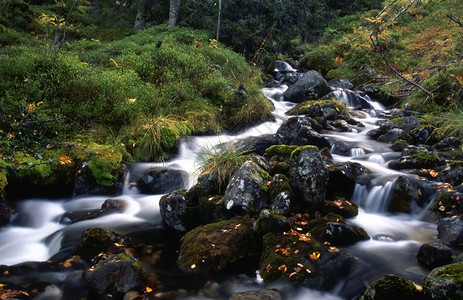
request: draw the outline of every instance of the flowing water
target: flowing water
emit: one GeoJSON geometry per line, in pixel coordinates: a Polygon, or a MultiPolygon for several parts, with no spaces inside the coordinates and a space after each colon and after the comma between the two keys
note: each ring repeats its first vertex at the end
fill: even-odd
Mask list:
{"type": "MultiPolygon", "coordinates": [[[[129,164],[122,195],[115,197],[94,196],[59,200],[33,199],[22,201],[17,208],[17,213],[11,225],[0,230],[0,264],[12,265],[28,261],[44,261],[62,252],[68,253],[84,229],[92,227],[104,228],[124,234],[147,230],[162,230],[158,202],[162,195],[152,195],[140,194],[138,190],[131,182],[136,182],[146,170],[161,166],[188,171],[190,175],[184,187],[189,188],[196,182],[198,166],[198,155],[205,149],[213,150],[217,145],[253,136],[258,136],[275,132],[287,117],[284,113],[295,104],[282,101],[283,92],[287,87],[283,85],[277,88],[266,88],[262,91],[275,105],[275,121],[262,124],[237,135],[224,134],[205,137],[193,137],[181,143],[179,154],[176,158],[164,163],[129,164]],[[63,214],[68,211],[86,211],[98,209],[107,198],[119,198],[124,204],[123,212],[70,224],[63,220],[63,214]]],[[[322,299],[335,299],[350,298],[363,288],[365,284],[385,274],[391,273],[400,274],[419,283],[427,273],[418,266],[415,256],[421,244],[432,239],[436,234],[435,225],[418,220],[417,215],[391,215],[386,212],[392,181],[402,173],[387,168],[387,162],[396,156],[387,145],[375,142],[366,136],[366,132],[375,127],[376,117],[375,110],[383,110],[382,106],[370,100],[367,95],[361,93],[362,102],[366,102],[372,110],[359,119],[366,127],[346,133],[328,133],[324,135],[332,142],[341,141],[351,147],[349,155],[332,155],[336,161],[353,161],[363,164],[372,174],[368,185],[357,185],[351,199],[361,206],[359,216],[348,221],[364,228],[373,239],[348,247],[353,254],[369,264],[368,271],[360,270],[330,294],[300,288],[294,296],[295,299],[313,298],[322,299]]],[[[238,291],[262,286],[258,277],[251,278],[252,284],[233,283],[234,290],[238,291]]],[[[353,102],[351,93],[336,88],[335,93],[340,100],[344,100],[350,106],[357,106],[358,102],[353,102]]]]}

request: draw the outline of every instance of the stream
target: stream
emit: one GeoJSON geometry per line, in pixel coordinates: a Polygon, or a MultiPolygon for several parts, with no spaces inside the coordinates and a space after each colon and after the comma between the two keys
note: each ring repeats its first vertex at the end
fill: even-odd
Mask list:
{"type": "MultiPolygon", "coordinates": [[[[163,231],[158,202],[162,196],[142,194],[132,183],[137,181],[146,171],[159,166],[188,171],[189,177],[184,188],[189,188],[195,184],[199,165],[198,155],[205,149],[212,150],[220,144],[243,139],[249,137],[275,133],[281,124],[288,118],[284,113],[295,104],[283,101],[282,95],[287,86],[283,85],[277,88],[264,88],[262,93],[274,103],[275,121],[263,123],[238,135],[221,134],[216,136],[192,137],[181,142],[178,156],[164,163],[136,163],[127,165],[123,191],[120,196],[86,196],[61,200],[38,199],[29,199],[21,201],[17,207],[17,212],[11,224],[0,230],[0,264],[11,265],[32,261],[43,261],[69,253],[83,230],[93,227],[103,228],[123,234],[132,234],[138,232],[156,232],[155,236],[162,238],[163,231]],[[123,212],[102,216],[94,219],[68,224],[62,218],[67,211],[86,211],[98,209],[107,198],[120,199],[124,204],[123,212]]],[[[341,141],[351,146],[350,154],[346,156],[333,154],[334,159],[339,162],[352,161],[360,163],[371,172],[369,185],[357,185],[350,201],[358,203],[360,207],[359,216],[348,221],[365,229],[372,239],[347,247],[353,254],[372,265],[368,272],[361,271],[329,293],[325,293],[299,288],[293,299],[347,299],[362,291],[365,284],[386,274],[393,273],[401,275],[415,282],[420,282],[429,273],[420,267],[415,256],[422,243],[429,241],[437,234],[435,225],[420,220],[419,209],[414,210],[411,214],[391,214],[386,211],[390,187],[394,179],[403,173],[386,168],[388,161],[398,156],[387,145],[374,141],[365,134],[376,126],[382,106],[366,98],[374,109],[362,111],[365,116],[357,119],[366,125],[364,129],[346,133],[330,132],[323,134],[330,142],[341,141]]],[[[258,274],[244,280],[230,279],[231,290],[240,291],[263,287],[258,274]]],[[[30,281],[39,280],[41,276],[55,277],[56,286],[68,279],[68,274],[50,273],[48,274],[30,274],[30,281]]],[[[347,97],[341,89],[337,93],[338,99],[347,101],[347,97]]],[[[178,281],[178,288],[182,288],[184,283],[178,281]]]]}

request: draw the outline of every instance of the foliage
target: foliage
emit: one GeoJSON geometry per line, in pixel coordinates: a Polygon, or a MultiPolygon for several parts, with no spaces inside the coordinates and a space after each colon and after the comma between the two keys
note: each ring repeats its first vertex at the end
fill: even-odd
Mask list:
{"type": "Polygon", "coordinates": [[[210,150],[206,149],[202,150],[199,157],[201,162],[200,172],[203,173],[216,174],[219,190],[226,185],[231,177],[241,166],[247,158],[247,150],[239,149],[239,147],[225,144],[221,144],[215,149],[210,150]]]}

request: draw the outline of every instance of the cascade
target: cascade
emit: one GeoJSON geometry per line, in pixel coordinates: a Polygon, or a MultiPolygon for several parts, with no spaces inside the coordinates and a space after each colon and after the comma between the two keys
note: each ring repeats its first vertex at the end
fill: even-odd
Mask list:
{"type": "MultiPolygon", "coordinates": [[[[86,228],[98,227],[116,231],[122,234],[160,227],[161,221],[158,202],[163,195],[142,195],[135,184],[147,170],[159,167],[179,169],[188,172],[189,176],[184,188],[189,188],[196,183],[199,162],[198,158],[202,150],[214,150],[218,145],[250,137],[275,133],[288,116],[284,113],[296,104],[283,101],[283,93],[287,88],[286,84],[274,88],[263,88],[262,93],[273,102],[275,121],[263,123],[237,135],[220,134],[213,136],[191,137],[180,142],[178,156],[164,163],[135,163],[127,164],[122,195],[112,198],[124,202],[123,208],[121,212],[75,223],[68,223],[63,218],[64,213],[70,211],[85,211],[99,209],[104,201],[111,197],[97,196],[89,196],[70,199],[55,200],[33,199],[22,202],[12,225],[0,229],[0,264],[10,265],[28,261],[44,261],[58,253],[64,240],[78,240],[81,232],[86,228]]],[[[386,212],[394,179],[402,173],[387,168],[388,155],[391,151],[388,146],[369,139],[363,132],[329,133],[322,134],[331,141],[342,141],[350,146],[349,156],[333,155],[334,160],[341,162],[348,161],[358,162],[368,169],[372,178],[388,176],[388,180],[379,181],[365,185],[357,184],[350,200],[360,205],[359,216],[349,221],[365,229],[373,239],[369,241],[357,243],[349,248],[355,256],[360,257],[370,262],[377,273],[359,274],[352,284],[363,285],[365,281],[386,271],[404,275],[411,279],[423,278],[424,271],[417,266],[416,259],[409,253],[415,253],[421,243],[430,240],[436,233],[435,226],[403,215],[391,215],[386,212]]],[[[376,120],[374,110],[384,109],[380,104],[373,101],[366,94],[338,88],[333,88],[334,95],[351,107],[361,106],[371,110],[361,121],[367,129],[374,128],[376,120]]],[[[342,299],[336,296],[302,289],[297,292],[297,299],[305,299],[312,296],[322,299],[342,299]]],[[[280,61],[276,70],[282,77],[294,74],[296,70],[286,63],[280,61]]]]}

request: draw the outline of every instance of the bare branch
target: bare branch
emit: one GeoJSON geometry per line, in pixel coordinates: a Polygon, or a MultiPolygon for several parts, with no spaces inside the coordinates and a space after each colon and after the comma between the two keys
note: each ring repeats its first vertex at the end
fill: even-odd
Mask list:
{"type": "Polygon", "coordinates": [[[399,0],[394,0],[394,1],[387,5],[380,11],[376,17],[377,18],[379,18],[381,15],[382,14],[390,7],[397,3],[398,1],[399,0]]]}
{"type": "Polygon", "coordinates": [[[461,27],[463,27],[463,23],[458,19],[455,17],[449,14],[446,16],[451,20],[456,23],[461,27]]]}
{"type": "Polygon", "coordinates": [[[394,18],[392,19],[391,23],[395,21],[398,18],[412,6],[417,0],[413,0],[409,2],[402,10],[398,12],[394,18]]]}

